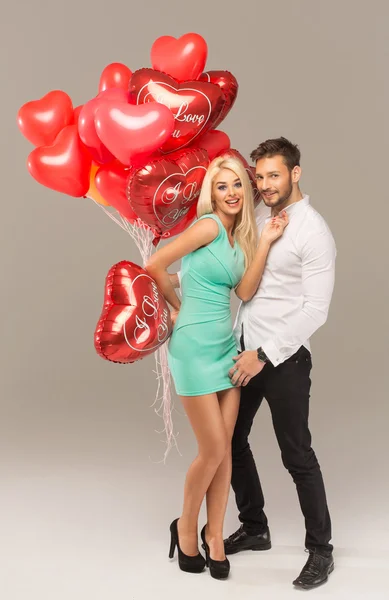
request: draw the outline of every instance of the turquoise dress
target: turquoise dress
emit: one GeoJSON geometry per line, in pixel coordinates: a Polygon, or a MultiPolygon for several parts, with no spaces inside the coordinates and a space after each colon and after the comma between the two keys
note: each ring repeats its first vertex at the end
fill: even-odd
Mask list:
{"type": "Polygon", "coordinates": [[[228,375],[229,370],[234,364],[232,357],[237,356],[237,347],[233,336],[230,303],[231,289],[237,286],[243,275],[244,269],[244,255],[237,241],[232,248],[227,233],[219,218],[214,214],[206,214],[199,219],[212,218],[218,223],[219,232],[216,238],[206,246],[199,248],[182,259],[181,276],[182,305],[168,346],[168,359],[177,394],[184,396],[197,396],[219,391],[234,387],[228,375]]]}

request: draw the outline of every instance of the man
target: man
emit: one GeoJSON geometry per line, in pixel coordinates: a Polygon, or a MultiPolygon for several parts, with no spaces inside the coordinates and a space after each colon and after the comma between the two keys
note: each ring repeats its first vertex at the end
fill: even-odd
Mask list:
{"type": "Polygon", "coordinates": [[[235,325],[235,333],[240,354],[229,374],[233,383],[242,386],[240,408],[232,444],[233,461],[232,484],[240,514],[241,528],[224,541],[226,554],[232,554],[246,549],[265,550],[272,546],[264,508],[264,499],[260,481],[248,440],[254,418],[264,397],[268,401],[283,463],[293,478],[305,520],[306,533],[305,544],[310,556],[300,574],[292,583],[297,587],[311,589],[325,582],[334,567],[331,540],[331,524],[321,470],[311,444],[311,437],[308,424],[311,360],[309,337],[326,321],[333,289],[336,251],[334,240],[325,221],[310,204],[309,197],[300,193],[299,182],[301,174],[299,148],[283,137],[262,142],[250,156],[256,164],[256,179],[262,201],[255,210],[259,234],[268,219],[286,210],[290,221],[284,233],[272,246],[259,288],[251,301],[241,304],[235,325]]]}

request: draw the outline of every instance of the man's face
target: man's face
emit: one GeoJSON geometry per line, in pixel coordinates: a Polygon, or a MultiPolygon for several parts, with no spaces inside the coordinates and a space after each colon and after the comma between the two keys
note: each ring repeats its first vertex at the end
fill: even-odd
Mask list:
{"type": "Polygon", "coordinates": [[[256,175],[257,187],[264,202],[267,206],[272,208],[277,207],[287,202],[293,190],[293,181],[295,178],[294,170],[299,168],[297,167],[291,172],[285,163],[282,156],[276,155],[277,156],[263,158],[257,161],[256,166],[256,175]]]}

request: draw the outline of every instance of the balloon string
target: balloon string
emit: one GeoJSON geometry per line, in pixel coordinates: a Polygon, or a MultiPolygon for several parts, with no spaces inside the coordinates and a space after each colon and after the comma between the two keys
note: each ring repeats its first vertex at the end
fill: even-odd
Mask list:
{"type": "MultiPolygon", "coordinates": [[[[155,371],[157,378],[157,387],[156,396],[152,406],[156,406],[155,411],[158,416],[163,418],[164,425],[164,429],[158,433],[164,432],[166,436],[166,447],[163,460],[158,462],[165,462],[168,455],[174,445],[181,456],[174,431],[172,413],[174,407],[171,392],[171,376],[167,356],[167,342],[166,342],[155,351],[155,371]]],[[[92,199],[96,205],[100,207],[110,219],[118,225],[131,236],[137,246],[142,258],[142,267],[146,264],[154,249],[153,240],[155,236],[155,232],[139,218],[133,223],[119,215],[120,220],[115,216],[104,206],[92,199]]]]}
{"type": "Polygon", "coordinates": [[[152,229],[142,221],[138,219],[132,223],[121,217],[122,221],[125,225],[126,230],[131,236],[134,240],[137,246],[142,257],[143,265],[144,266],[150,257],[152,253],[153,249],[153,240],[155,235],[152,229]]]}
{"type": "Polygon", "coordinates": [[[153,246],[153,240],[155,236],[153,230],[139,219],[137,219],[133,224],[120,215],[119,216],[120,220],[109,211],[106,207],[92,199],[95,204],[100,207],[109,218],[118,225],[132,237],[141,255],[144,266],[152,254],[153,246]]]}
{"type": "Polygon", "coordinates": [[[92,199],[94,203],[104,211],[107,216],[124,230],[126,231],[126,227],[113,215],[106,209],[106,207],[101,204],[97,202],[92,198],[89,199],[92,199]]]}
{"type": "Polygon", "coordinates": [[[166,437],[166,447],[163,460],[165,464],[168,454],[174,445],[181,456],[178,446],[173,424],[172,413],[174,406],[171,393],[171,376],[167,356],[167,342],[158,348],[155,354],[156,374],[158,383],[155,401],[152,406],[157,405],[155,409],[156,414],[164,419],[164,429],[158,433],[164,432],[166,437]]]}

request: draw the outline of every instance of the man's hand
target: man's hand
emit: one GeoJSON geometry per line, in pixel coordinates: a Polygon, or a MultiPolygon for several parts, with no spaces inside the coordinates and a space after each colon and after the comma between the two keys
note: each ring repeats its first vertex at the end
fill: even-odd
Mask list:
{"type": "Polygon", "coordinates": [[[238,386],[247,385],[251,378],[260,373],[266,364],[258,359],[257,352],[256,350],[252,351],[245,351],[237,356],[233,357],[233,360],[237,363],[229,371],[229,376],[233,385],[238,386]]]}

